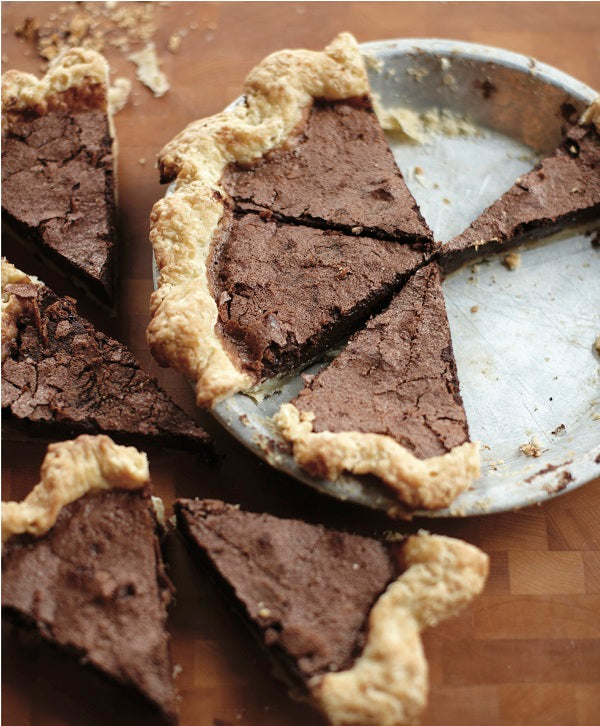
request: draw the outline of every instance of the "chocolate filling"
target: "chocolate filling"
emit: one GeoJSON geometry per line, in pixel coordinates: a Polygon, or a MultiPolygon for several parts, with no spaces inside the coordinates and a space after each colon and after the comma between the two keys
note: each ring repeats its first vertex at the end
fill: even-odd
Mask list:
{"type": "Polygon", "coordinates": [[[9,344],[2,366],[2,411],[12,419],[32,427],[34,432],[70,435],[77,433],[106,433],[129,442],[154,443],[186,448],[196,451],[211,450],[208,434],[198,427],[140,367],[135,359],[122,344],[100,332],[78,315],[73,300],[69,298],[58,298],[49,288],[26,284],[7,286],[7,292],[15,294],[28,302],[18,325],[18,337],[9,344]]]}
{"type": "Polygon", "coordinates": [[[439,455],[468,440],[468,426],[461,396],[438,266],[434,263],[417,272],[395,297],[387,309],[369,321],[365,328],[353,335],[345,348],[331,364],[310,380],[293,403],[301,410],[314,412],[315,416],[314,431],[357,431],[390,436],[417,456],[423,458],[439,455]]]}
{"type": "Polygon", "coordinates": [[[308,362],[347,334],[387,301],[391,295],[424,260],[423,254],[409,246],[370,237],[356,236],[304,226],[287,224],[253,214],[237,215],[231,213],[221,226],[221,236],[214,245],[211,269],[213,292],[219,311],[218,327],[239,357],[242,366],[259,380],[281,372],[287,372],[308,362]]]}
{"type": "Polygon", "coordinates": [[[472,259],[512,248],[530,240],[557,232],[573,224],[581,223],[600,218],[600,137],[593,126],[574,126],[554,153],[546,158],[531,171],[521,177],[510,189],[488,208],[462,233],[443,246],[439,254],[439,262],[445,272],[450,272],[472,259]]]}
{"type": "Polygon", "coordinates": [[[66,262],[72,272],[81,277],[98,298],[111,301],[114,293],[113,265],[115,232],[115,215],[112,143],[106,113],[94,110],[70,112],[55,110],[39,116],[29,111],[12,117],[2,138],[2,215],[20,235],[36,243],[60,265],[66,262]]]}
{"type": "Polygon", "coordinates": [[[223,185],[239,211],[272,212],[279,219],[334,229],[348,233],[358,227],[361,234],[419,243],[426,252],[433,248],[433,237],[402,177],[368,98],[336,102],[315,101],[301,130],[281,148],[271,151],[255,164],[245,168],[240,165],[230,165],[225,171],[223,185]]]}
{"type": "Polygon", "coordinates": [[[366,620],[374,603],[390,582],[400,574],[402,566],[392,548],[376,540],[294,520],[280,519],[270,515],[242,511],[237,507],[213,500],[178,500],[175,504],[178,526],[198,556],[215,571],[271,653],[284,663],[297,685],[305,684],[312,676],[349,668],[364,646],[366,620]]]}

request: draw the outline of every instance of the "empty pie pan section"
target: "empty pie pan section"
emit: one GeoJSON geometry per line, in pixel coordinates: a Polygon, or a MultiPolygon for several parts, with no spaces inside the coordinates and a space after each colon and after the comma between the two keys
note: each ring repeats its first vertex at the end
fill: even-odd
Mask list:
{"type": "MultiPolygon", "coordinates": [[[[520,250],[521,265],[513,271],[503,266],[501,255],[462,269],[448,277],[443,284],[461,388],[472,439],[482,443],[482,476],[447,509],[417,514],[428,516],[463,516],[504,511],[531,505],[575,488],[600,475],[600,375],[600,360],[593,344],[600,333],[600,253],[593,247],[589,230],[576,229],[520,250]],[[527,450],[539,456],[525,456],[520,447],[532,444],[527,450]]],[[[491,47],[445,40],[405,39],[362,44],[374,94],[384,109],[391,109],[413,137],[397,132],[387,132],[388,141],[408,184],[437,239],[444,242],[457,234],[557,143],[566,117],[575,118],[598,93],[562,72],[524,56],[491,47]]],[[[282,403],[293,399],[304,385],[300,373],[281,384],[276,392],[264,398],[238,394],[218,404],[212,413],[230,433],[266,462],[325,494],[374,508],[394,511],[398,503],[383,484],[347,475],[333,481],[313,477],[297,466],[270,420],[282,403]]],[[[312,364],[304,373],[316,373],[324,362],[312,364]]]]}

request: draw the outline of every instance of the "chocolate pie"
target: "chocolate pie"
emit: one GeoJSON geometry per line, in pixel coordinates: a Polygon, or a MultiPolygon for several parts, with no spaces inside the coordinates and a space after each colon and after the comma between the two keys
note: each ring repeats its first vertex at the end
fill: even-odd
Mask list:
{"type": "Polygon", "coordinates": [[[96,329],[77,313],[74,300],[68,297],[60,298],[35,278],[30,278],[3,259],[2,267],[2,415],[25,430],[56,438],[81,433],[106,433],[129,442],[147,442],[208,453],[211,447],[208,434],[195,424],[139,365],[125,346],[96,329]]]}
{"type": "Polygon", "coordinates": [[[176,723],[176,704],[165,612],[173,589],[165,573],[156,534],[157,522],[151,501],[147,457],[133,448],[117,446],[106,436],[83,436],[74,440],[50,445],[42,466],[40,482],[22,502],[2,502],[2,615],[23,634],[77,661],[153,705],[168,723],[176,723]]]}
{"type": "Polygon", "coordinates": [[[193,554],[212,571],[251,628],[283,669],[296,695],[309,699],[334,724],[415,724],[427,700],[427,667],[419,631],[458,613],[483,589],[488,569],[488,557],[478,549],[462,541],[424,533],[393,541],[381,541],[298,521],[243,511],[238,507],[212,500],[178,500],[175,504],[178,527],[191,546],[193,554]]]}
{"type": "Polygon", "coordinates": [[[374,474],[394,490],[402,502],[410,507],[440,508],[446,506],[479,475],[478,444],[469,442],[468,424],[462,402],[438,266],[433,263],[418,271],[395,297],[387,309],[370,320],[364,328],[352,336],[346,346],[332,362],[311,379],[292,403],[283,405],[275,419],[285,439],[292,443],[294,456],[299,464],[315,475],[335,479],[344,471],[360,474],[374,474]]]}
{"type": "Polygon", "coordinates": [[[115,186],[112,123],[108,107],[108,66],[104,58],[94,51],[74,47],[58,57],[41,80],[30,74],[12,70],[2,75],[2,216],[21,237],[30,241],[57,265],[61,271],[81,280],[94,295],[106,303],[113,302],[115,279],[115,186]]]}

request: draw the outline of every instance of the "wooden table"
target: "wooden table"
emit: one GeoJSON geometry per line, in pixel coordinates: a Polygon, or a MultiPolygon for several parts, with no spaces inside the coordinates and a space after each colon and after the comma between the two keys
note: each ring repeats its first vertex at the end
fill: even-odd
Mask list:
{"type": "MultiPolygon", "coordinates": [[[[195,412],[189,386],[177,374],[157,368],[144,344],[151,280],[148,216],[152,205],[163,193],[154,167],[156,151],[190,120],[217,112],[238,95],[246,72],[267,53],[286,46],[321,48],[341,29],[350,30],[362,41],[392,37],[444,37],[491,44],[534,56],[598,88],[600,61],[600,4],[594,3],[360,3],[163,3],[155,7],[160,27],[154,39],[172,90],[159,100],[135,82],[131,102],[115,119],[119,138],[120,236],[122,247],[120,316],[111,320],[82,300],[80,308],[102,328],[125,342],[185,410],[195,412]],[[165,50],[170,33],[191,26],[177,55],[165,50]]],[[[463,538],[484,548],[491,556],[491,573],[485,593],[463,615],[424,635],[431,676],[431,697],[423,724],[595,726],[600,720],[600,481],[522,512],[441,522],[422,520],[399,526],[409,532],[424,527],[463,538]]],[[[288,700],[284,687],[270,675],[266,659],[204,574],[198,572],[174,536],[167,544],[178,594],[171,621],[174,662],[183,667],[176,681],[181,694],[181,726],[321,724],[320,718],[309,708],[288,700]]],[[[214,434],[221,461],[215,467],[197,462],[193,456],[163,451],[150,451],[151,469],[156,488],[169,504],[175,496],[212,496],[281,514],[367,532],[390,529],[389,519],[324,499],[260,463],[203,414],[198,416],[214,434]]],[[[68,689],[48,690],[36,661],[13,658],[3,667],[3,713],[7,726],[81,726],[92,721],[71,702],[68,689]],[[58,705],[66,698],[69,708],[58,705]]],[[[3,3],[2,67],[38,71],[40,63],[30,45],[14,37],[13,30],[27,15],[43,19],[56,10],[55,3],[3,3]]],[[[45,447],[40,442],[3,441],[3,498],[22,498],[36,482],[45,447]]],[[[131,65],[116,48],[106,53],[117,75],[133,76],[131,65]]],[[[51,275],[13,249],[4,249],[18,263],[50,282],[51,275]]],[[[62,293],[69,290],[51,278],[62,293]]]]}

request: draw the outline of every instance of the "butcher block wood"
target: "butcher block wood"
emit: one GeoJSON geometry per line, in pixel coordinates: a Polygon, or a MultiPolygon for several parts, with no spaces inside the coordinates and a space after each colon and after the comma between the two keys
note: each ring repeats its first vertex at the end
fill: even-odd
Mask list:
{"type": "MultiPolygon", "coordinates": [[[[213,432],[220,461],[213,465],[196,460],[193,455],[157,450],[149,451],[155,488],[169,506],[175,496],[214,496],[255,509],[369,533],[394,529],[410,532],[422,528],[463,538],[483,548],[491,556],[491,573],[485,592],[464,614],[424,634],[425,646],[430,666],[431,692],[424,726],[542,726],[594,726],[600,722],[600,480],[525,511],[445,521],[418,520],[405,524],[324,498],[259,462],[202,413],[197,416],[213,432]]],[[[148,221],[151,206],[164,192],[154,167],[156,151],[190,120],[219,111],[239,94],[246,72],[267,53],[286,46],[321,48],[340,30],[350,30],[362,41],[393,37],[443,37],[492,44],[533,56],[598,88],[600,61],[600,8],[598,3],[252,3],[176,3],[155,3],[158,28],[154,40],[172,89],[160,100],[135,81],[129,105],[116,116],[119,150],[120,313],[112,318],[82,299],[81,308],[100,328],[124,341],[187,411],[195,413],[190,388],[177,374],[159,368],[152,360],[145,343],[149,296],[152,291],[148,221]],[[166,50],[169,35],[186,27],[188,31],[176,55],[166,50]]],[[[197,569],[175,535],[165,542],[178,597],[170,620],[183,726],[320,726],[322,719],[306,705],[289,700],[260,649],[206,575],[197,569]]],[[[9,636],[4,639],[2,714],[6,726],[83,726],[100,723],[140,723],[132,706],[107,720],[93,707],[85,708],[85,693],[34,651],[24,651],[9,636]]],[[[2,447],[3,499],[24,497],[36,482],[46,443],[21,439],[5,432],[2,447]]],[[[14,3],[2,5],[2,67],[39,72],[40,62],[28,41],[15,38],[14,30],[27,17],[46,18],[57,11],[57,3],[14,3]]],[[[3,253],[57,287],[61,293],[75,292],[6,239],[3,253]]],[[[108,48],[107,55],[116,74],[133,77],[133,66],[117,48],[108,48]]]]}

